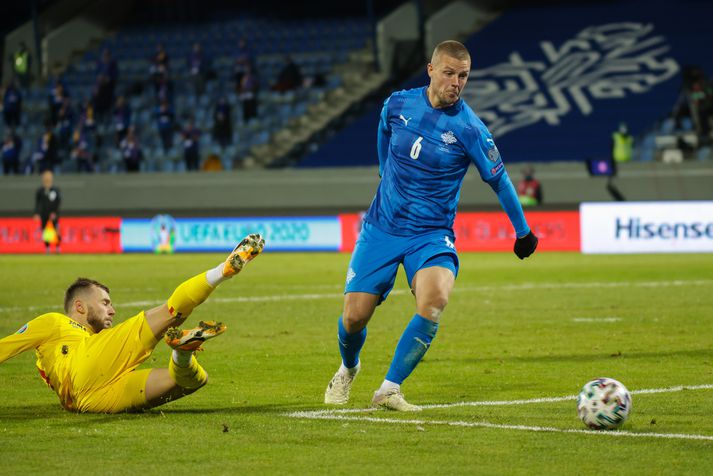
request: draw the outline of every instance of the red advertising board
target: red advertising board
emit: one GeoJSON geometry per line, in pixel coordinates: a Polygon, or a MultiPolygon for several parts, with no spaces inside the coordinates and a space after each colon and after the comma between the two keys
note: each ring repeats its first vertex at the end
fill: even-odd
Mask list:
{"type": "Polygon", "coordinates": [[[356,240],[360,231],[362,222],[363,214],[356,214],[340,214],[339,219],[341,223],[342,237],[340,249],[341,252],[350,252],[354,249],[356,240]]]}
{"type": "MultiPolygon", "coordinates": [[[[120,235],[121,217],[62,217],[59,222],[58,233],[61,238],[61,253],[118,253],[122,252],[120,235]]],[[[45,249],[42,239],[42,233],[39,222],[31,218],[0,218],[0,253],[44,253],[45,249]]]]}
{"type": "MultiPolygon", "coordinates": [[[[515,234],[511,224],[506,214],[502,212],[480,212],[476,213],[459,213],[455,219],[454,230],[456,237],[456,246],[459,251],[512,251],[514,242],[515,234]]],[[[579,211],[548,212],[540,211],[526,211],[526,216],[528,223],[539,239],[538,251],[580,251],[580,234],[579,211]]],[[[361,225],[361,214],[341,214],[340,218],[342,225],[342,240],[341,251],[352,251],[361,225]]]]}
{"type": "MultiPolygon", "coordinates": [[[[484,212],[482,213],[459,213],[456,217],[454,228],[456,239],[456,246],[459,251],[512,251],[515,237],[513,228],[505,212],[484,212]]],[[[539,238],[538,251],[580,251],[580,234],[579,211],[548,212],[540,211],[526,211],[525,216],[530,227],[539,238]]]]}

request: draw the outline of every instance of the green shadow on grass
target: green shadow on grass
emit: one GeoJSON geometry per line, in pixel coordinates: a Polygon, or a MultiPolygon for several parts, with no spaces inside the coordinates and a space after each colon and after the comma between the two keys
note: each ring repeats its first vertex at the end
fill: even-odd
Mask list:
{"type": "Polygon", "coordinates": [[[208,415],[212,414],[233,415],[267,415],[309,410],[315,409],[304,405],[286,404],[271,404],[244,406],[230,406],[206,408],[172,408],[168,406],[161,406],[142,411],[113,414],[94,414],[90,413],[82,414],[69,412],[63,409],[59,405],[43,404],[39,405],[7,406],[0,408],[0,422],[25,422],[33,420],[43,420],[47,424],[59,426],[81,426],[115,422],[119,420],[130,420],[144,418],[165,418],[174,415],[208,415]]]}

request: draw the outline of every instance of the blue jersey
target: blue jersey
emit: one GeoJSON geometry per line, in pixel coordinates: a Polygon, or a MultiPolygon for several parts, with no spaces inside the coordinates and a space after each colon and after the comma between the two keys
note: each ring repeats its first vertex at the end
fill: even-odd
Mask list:
{"type": "Polygon", "coordinates": [[[488,129],[468,105],[461,99],[451,106],[444,108],[433,108],[427,96],[427,87],[394,92],[385,102],[381,114],[377,140],[381,180],[374,199],[364,220],[383,230],[396,235],[408,235],[436,229],[452,229],[463,179],[470,164],[474,163],[482,179],[492,186],[519,236],[524,236],[530,231],[525,219],[514,188],[506,172],[499,152],[488,129]]]}

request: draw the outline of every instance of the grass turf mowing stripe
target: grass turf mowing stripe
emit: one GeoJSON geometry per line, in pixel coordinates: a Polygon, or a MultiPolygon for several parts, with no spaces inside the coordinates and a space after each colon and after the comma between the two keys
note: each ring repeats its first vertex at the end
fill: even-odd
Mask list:
{"type": "MultiPolygon", "coordinates": [[[[555,289],[609,288],[628,287],[654,287],[689,286],[704,286],[713,284],[713,280],[673,280],[669,281],[613,282],[553,283],[525,283],[517,285],[495,285],[455,287],[453,293],[478,291],[489,292],[500,290],[522,290],[555,289]]],[[[224,303],[275,302],[297,300],[307,300],[334,299],[342,297],[343,293],[309,293],[305,294],[283,294],[260,296],[246,296],[225,298],[215,297],[211,298],[209,302],[218,303],[224,303]]],[[[165,299],[147,300],[118,303],[116,307],[154,306],[164,303],[165,299]]],[[[33,311],[48,309],[46,305],[41,306],[34,305],[30,306],[12,306],[0,307],[0,312],[33,311]]],[[[401,295],[406,294],[407,290],[393,290],[390,295],[401,295]]]]}

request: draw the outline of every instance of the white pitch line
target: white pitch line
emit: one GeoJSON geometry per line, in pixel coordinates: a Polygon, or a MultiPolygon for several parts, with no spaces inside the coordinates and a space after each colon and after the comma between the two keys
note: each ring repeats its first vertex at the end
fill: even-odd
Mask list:
{"type": "Polygon", "coordinates": [[[577,323],[610,323],[619,322],[623,319],[619,317],[608,317],[594,318],[576,317],[571,320],[577,323]]]}
{"type": "Polygon", "coordinates": [[[419,420],[411,419],[407,420],[386,418],[332,415],[306,416],[302,414],[311,412],[296,412],[286,415],[291,417],[312,419],[367,422],[422,425],[437,425],[463,427],[476,427],[524,431],[580,434],[621,437],[645,437],[652,438],[698,440],[713,441],[713,436],[693,434],[664,433],[617,431],[601,431],[577,429],[568,429],[552,427],[498,424],[483,421],[479,422],[452,421],[440,420],[419,420]]]}
{"type": "MultiPolygon", "coordinates": [[[[519,405],[545,403],[551,403],[576,400],[577,395],[569,395],[565,396],[510,400],[490,401],[458,402],[442,404],[433,404],[419,405],[424,409],[438,409],[458,407],[501,406],[519,405]]],[[[713,389],[713,384],[704,384],[700,385],[678,386],[664,388],[642,389],[630,392],[635,395],[644,394],[670,393],[691,390],[704,390],[713,389]]],[[[303,418],[310,418],[306,415],[311,415],[317,418],[326,415],[339,415],[355,413],[364,413],[378,411],[377,409],[371,408],[361,408],[357,409],[332,409],[297,412],[301,414],[303,418]]]]}
{"type": "MultiPolygon", "coordinates": [[[[713,284],[713,280],[674,280],[670,281],[611,282],[556,283],[525,283],[513,285],[467,286],[455,287],[453,292],[484,292],[520,290],[557,289],[619,288],[638,287],[706,286],[713,284]]],[[[278,294],[261,296],[215,297],[209,300],[213,303],[240,303],[275,302],[301,300],[339,299],[344,295],[340,293],[334,293],[278,294]]],[[[33,306],[0,306],[0,312],[13,312],[47,310],[49,306],[31,305],[33,306]]],[[[133,301],[116,304],[119,307],[155,306],[164,303],[165,299],[133,301]]],[[[392,290],[391,295],[403,295],[408,293],[408,290],[392,290]]]]}
{"type": "MultiPolygon", "coordinates": [[[[474,422],[439,420],[394,419],[365,416],[351,416],[346,414],[380,411],[373,408],[365,409],[340,409],[292,412],[283,415],[288,417],[302,419],[367,422],[424,425],[436,425],[466,427],[476,427],[524,431],[581,434],[622,437],[642,437],[668,439],[679,439],[713,441],[713,436],[709,435],[619,431],[603,431],[520,425],[498,424],[484,421],[474,422]]],[[[567,396],[498,401],[463,402],[444,404],[421,405],[422,409],[448,408],[462,406],[485,406],[516,405],[570,401],[576,399],[576,394],[567,396]]],[[[664,388],[642,389],[630,392],[634,394],[649,394],[666,393],[695,390],[713,389],[713,384],[702,384],[704,385],[678,386],[664,388]]]]}

